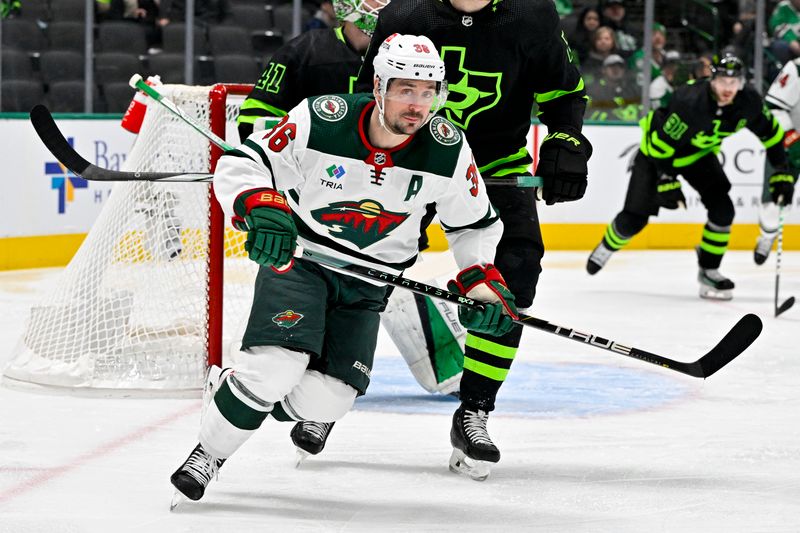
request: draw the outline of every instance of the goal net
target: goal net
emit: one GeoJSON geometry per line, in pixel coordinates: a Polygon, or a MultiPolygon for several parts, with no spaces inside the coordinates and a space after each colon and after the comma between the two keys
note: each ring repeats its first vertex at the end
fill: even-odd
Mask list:
{"type": "MultiPolygon", "coordinates": [[[[200,388],[208,362],[219,363],[224,353],[237,350],[250,305],[257,266],[242,253],[243,234],[228,227],[207,183],[117,182],[89,234],[52,291],[43,302],[32,308],[23,334],[3,375],[11,382],[80,389],[186,391],[200,388]]],[[[125,163],[125,170],[181,172],[210,172],[222,151],[155,101],[148,99],[148,107],[139,133],[125,163]]],[[[158,89],[188,114],[220,136],[234,132],[238,106],[250,88],[242,85],[218,85],[213,87],[163,86],[158,89]]]]}

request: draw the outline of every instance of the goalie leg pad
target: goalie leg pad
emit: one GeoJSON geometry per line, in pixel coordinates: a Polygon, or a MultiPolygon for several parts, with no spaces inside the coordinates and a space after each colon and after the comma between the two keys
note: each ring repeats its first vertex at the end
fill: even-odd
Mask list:
{"type": "Polygon", "coordinates": [[[312,370],[305,373],[298,384],[281,402],[284,411],[292,418],[296,420],[309,420],[319,422],[331,422],[341,419],[352,407],[358,391],[339,379],[312,370]]]}
{"type": "MultiPolygon", "coordinates": [[[[381,316],[381,322],[400,352],[418,383],[428,392],[448,394],[457,390],[463,365],[463,353],[466,331],[459,323],[455,306],[406,291],[395,291],[390,299],[386,309],[381,316]]],[[[436,284],[434,280],[426,283],[436,284]]]]}

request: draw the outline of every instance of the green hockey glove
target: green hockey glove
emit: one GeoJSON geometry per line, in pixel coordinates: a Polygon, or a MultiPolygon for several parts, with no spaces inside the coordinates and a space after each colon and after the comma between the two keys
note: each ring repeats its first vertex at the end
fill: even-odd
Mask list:
{"type": "Polygon", "coordinates": [[[776,171],[769,179],[769,189],[773,202],[781,206],[791,205],[794,191],[794,177],[789,173],[785,171],[776,171]]]}
{"type": "Polygon", "coordinates": [[[796,170],[800,170],[800,133],[796,130],[788,130],[785,134],[783,143],[787,153],[787,157],[790,163],[796,170]]]}
{"type": "Polygon", "coordinates": [[[518,317],[513,295],[508,289],[499,271],[491,263],[485,266],[475,265],[461,271],[455,279],[448,282],[448,290],[484,303],[483,309],[460,306],[458,310],[459,320],[464,327],[470,330],[495,336],[501,336],[510,331],[514,324],[513,320],[518,317]]]}
{"type": "Polygon", "coordinates": [[[280,273],[292,268],[297,239],[297,229],[291,215],[291,211],[284,197],[274,189],[254,189],[241,194],[235,201],[234,210],[237,215],[234,219],[234,226],[247,232],[247,239],[244,246],[249,258],[263,266],[269,266],[280,273]]]}
{"type": "Polygon", "coordinates": [[[548,206],[559,202],[574,201],[583,197],[587,186],[587,180],[588,170],[587,163],[592,153],[592,145],[580,132],[573,128],[564,128],[561,130],[553,129],[545,138],[539,149],[539,162],[536,169],[536,175],[543,177],[543,198],[548,206]]]}
{"type": "Polygon", "coordinates": [[[662,174],[658,180],[657,185],[657,199],[658,205],[667,209],[676,209],[680,207],[686,208],[686,200],[681,189],[682,185],[676,176],[672,176],[667,174],[662,174]]]}

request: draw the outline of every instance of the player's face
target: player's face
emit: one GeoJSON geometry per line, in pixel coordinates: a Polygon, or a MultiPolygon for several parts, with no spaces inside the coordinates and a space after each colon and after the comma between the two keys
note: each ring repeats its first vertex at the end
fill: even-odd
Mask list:
{"type": "Polygon", "coordinates": [[[711,80],[711,86],[719,106],[723,106],[731,104],[741,87],[741,79],[737,77],[722,76],[718,76],[711,80]]]}
{"type": "Polygon", "coordinates": [[[437,95],[436,82],[406,79],[393,79],[390,83],[385,95],[384,106],[384,120],[387,128],[395,134],[411,135],[421,128],[426,122],[437,95]]]}

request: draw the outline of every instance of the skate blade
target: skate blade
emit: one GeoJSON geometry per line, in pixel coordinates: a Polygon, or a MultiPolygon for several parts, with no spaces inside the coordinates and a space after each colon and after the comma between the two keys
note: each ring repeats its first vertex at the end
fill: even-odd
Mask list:
{"type": "Polygon", "coordinates": [[[719,290],[708,287],[701,287],[699,292],[699,296],[704,299],[726,301],[732,300],[733,298],[732,290],[719,290]]]}
{"type": "Polygon", "coordinates": [[[295,468],[299,468],[304,461],[311,455],[304,450],[300,448],[296,448],[295,463],[295,468]]]}
{"type": "Polygon", "coordinates": [[[466,476],[477,481],[483,481],[487,479],[490,474],[492,462],[475,460],[467,456],[460,450],[454,449],[451,455],[449,463],[449,469],[451,472],[466,476]]]}
{"type": "Polygon", "coordinates": [[[175,489],[170,505],[170,512],[174,511],[179,505],[189,500],[188,498],[179,491],[175,489]]]}

